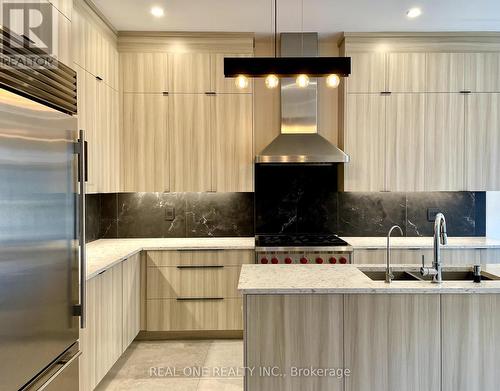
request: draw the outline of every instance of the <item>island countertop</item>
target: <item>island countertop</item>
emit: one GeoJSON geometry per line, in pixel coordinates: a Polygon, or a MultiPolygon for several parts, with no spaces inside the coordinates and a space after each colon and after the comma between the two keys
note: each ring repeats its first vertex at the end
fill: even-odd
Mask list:
{"type": "MultiPolygon", "coordinates": [[[[244,294],[347,294],[388,293],[397,294],[476,293],[500,293],[500,265],[483,265],[483,273],[498,280],[475,283],[471,281],[445,281],[441,284],[437,284],[427,281],[394,281],[390,284],[380,281],[374,281],[364,274],[361,270],[385,270],[384,266],[363,265],[264,265],[253,264],[242,266],[238,289],[244,294]]],[[[400,270],[416,271],[419,269],[414,265],[398,265],[391,268],[395,271],[400,270]]],[[[445,266],[442,270],[470,270],[470,268],[463,266],[445,266]]]]}

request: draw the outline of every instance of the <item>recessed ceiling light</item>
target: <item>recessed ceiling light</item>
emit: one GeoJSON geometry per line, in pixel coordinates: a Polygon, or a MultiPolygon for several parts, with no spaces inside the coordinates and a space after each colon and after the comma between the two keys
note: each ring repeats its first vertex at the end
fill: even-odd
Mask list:
{"type": "Polygon", "coordinates": [[[408,10],[407,13],[406,12],[408,18],[415,18],[421,15],[422,12],[420,8],[416,8],[416,7],[408,10]]]}
{"type": "Polygon", "coordinates": [[[155,6],[156,7],[152,7],[150,12],[151,12],[152,15],[156,17],[160,17],[164,16],[164,12],[163,8],[155,6]]]}

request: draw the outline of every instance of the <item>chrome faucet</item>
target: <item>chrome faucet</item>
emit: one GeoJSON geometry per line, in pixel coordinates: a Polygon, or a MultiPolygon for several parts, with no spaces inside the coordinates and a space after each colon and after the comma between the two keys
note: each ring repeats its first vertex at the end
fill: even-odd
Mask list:
{"type": "Polygon", "coordinates": [[[441,212],[436,215],[434,226],[434,259],[432,267],[426,267],[424,259],[423,258],[422,266],[420,270],[421,275],[424,276],[430,275],[433,276],[433,283],[442,283],[442,273],[441,250],[441,245],[447,245],[448,241],[447,235],[446,222],[444,215],[441,212]]]}
{"type": "Polygon", "coordinates": [[[391,282],[394,277],[391,270],[390,255],[390,238],[392,233],[395,229],[399,229],[401,236],[403,236],[403,232],[400,226],[398,225],[394,225],[389,231],[387,237],[387,252],[386,259],[387,263],[386,270],[386,275],[385,282],[387,283],[391,283],[391,282]]]}

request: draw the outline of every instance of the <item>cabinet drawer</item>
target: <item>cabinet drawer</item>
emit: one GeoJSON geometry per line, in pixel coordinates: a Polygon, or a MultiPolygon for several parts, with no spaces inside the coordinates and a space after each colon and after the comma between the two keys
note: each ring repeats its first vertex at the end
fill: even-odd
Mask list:
{"type": "Polygon", "coordinates": [[[182,265],[177,267],[147,267],[147,299],[187,297],[222,297],[226,298],[233,297],[241,297],[237,288],[241,266],[226,266],[222,265],[206,266],[199,266],[182,265]]]}
{"type": "Polygon", "coordinates": [[[254,262],[254,252],[251,250],[174,250],[170,251],[147,251],[147,263],[148,267],[157,266],[171,266],[194,265],[224,265],[228,266],[233,265],[237,266],[254,262]]]}
{"type": "Polygon", "coordinates": [[[238,298],[227,299],[199,300],[183,300],[179,298],[177,299],[167,299],[147,300],[147,331],[178,331],[201,330],[243,330],[242,311],[242,299],[238,298]]]}

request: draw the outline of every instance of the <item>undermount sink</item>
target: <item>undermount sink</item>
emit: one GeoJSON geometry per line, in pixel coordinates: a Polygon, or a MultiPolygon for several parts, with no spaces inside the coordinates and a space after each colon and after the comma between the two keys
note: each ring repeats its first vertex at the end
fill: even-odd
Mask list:
{"type": "MultiPolygon", "coordinates": [[[[419,272],[393,271],[394,276],[393,281],[431,281],[433,276],[421,276],[419,272]]],[[[442,281],[473,281],[473,271],[442,271],[442,281]]],[[[361,271],[372,280],[377,281],[385,281],[385,270],[381,271],[361,271]]],[[[481,275],[483,280],[489,281],[494,279],[488,276],[486,276],[482,273],[481,275]]]]}
{"type": "MultiPolygon", "coordinates": [[[[408,272],[404,271],[393,271],[392,273],[394,277],[392,281],[417,281],[420,279],[408,272]]],[[[385,281],[386,276],[385,271],[363,271],[363,273],[369,277],[371,279],[377,281],[385,281]]]]}

